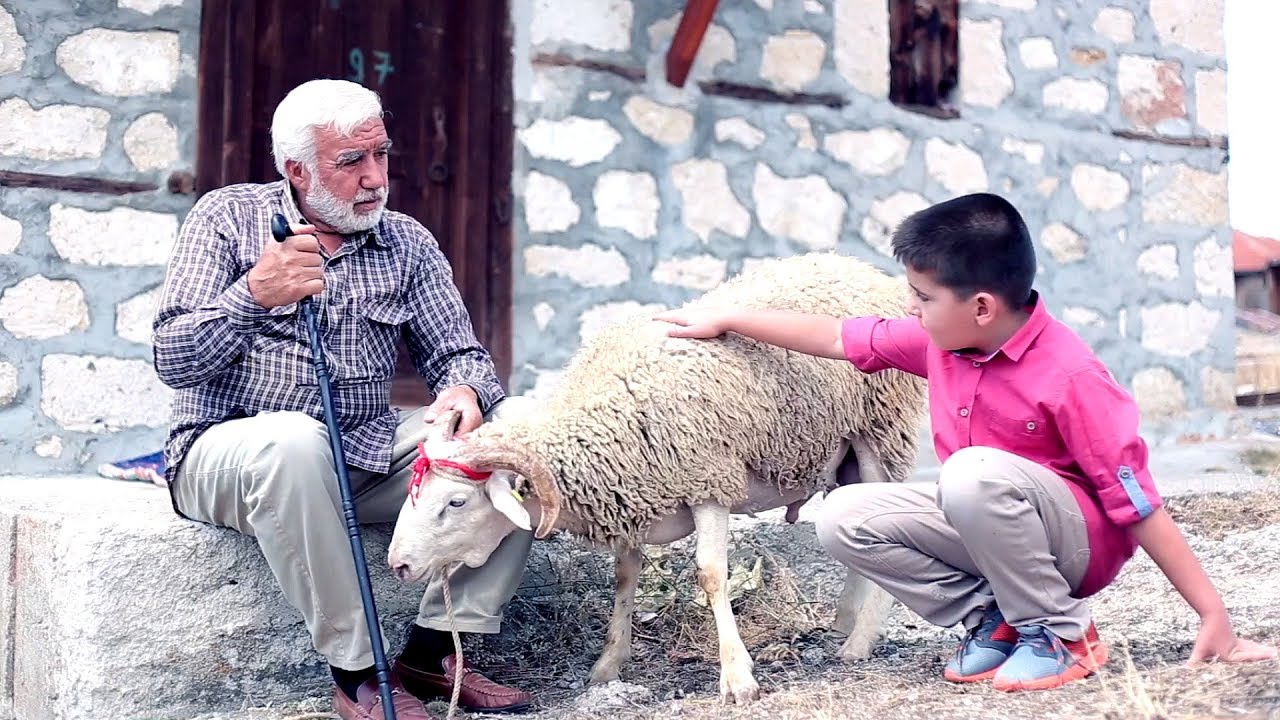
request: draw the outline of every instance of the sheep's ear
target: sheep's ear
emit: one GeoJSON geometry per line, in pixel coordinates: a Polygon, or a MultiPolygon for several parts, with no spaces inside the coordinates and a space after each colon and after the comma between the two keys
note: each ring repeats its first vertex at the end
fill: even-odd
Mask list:
{"type": "Polygon", "coordinates": [[[486,492],[494,506],[498,510],[514,524],[524,530],[528,531],[532,529],[530,516],[517,496],[507,474],[495,472],[486,483],[486,492]]]}

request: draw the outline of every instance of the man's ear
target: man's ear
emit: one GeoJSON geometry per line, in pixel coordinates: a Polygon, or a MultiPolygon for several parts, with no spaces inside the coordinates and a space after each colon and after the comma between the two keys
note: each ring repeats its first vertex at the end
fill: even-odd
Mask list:
{"type": "Polygon", "coordinates": [[[492,476],[486,481],[485,490],[493,505],[516,526],[528,532],[532,529],[530,516],[515,492],[510,474],[503,472],[494,472],[492,476]]]}
{"type": "Polygon", "coordinates": [[[285,176],[289,181],[299,192],[304,193],[309,192],[311,179],[309,174],[303,164],[293,160],[286,160],[285,165],[285,176]]]}

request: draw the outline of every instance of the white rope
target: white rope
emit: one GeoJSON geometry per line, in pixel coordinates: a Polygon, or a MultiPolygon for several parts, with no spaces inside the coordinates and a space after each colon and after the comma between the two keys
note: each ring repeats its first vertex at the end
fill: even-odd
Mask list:
{"type": "Polygon", "coordinates": [[[457,708],[460,692],[463,673],[463,659],[459,633],[456,628],[450,589],[449,579],[452,573],[447,571],[442,579],[443,585],[443,594],[452,637],[455,650],[455,661],[454,682],[452,694],[445,720],[452,720],[457,708]]]}

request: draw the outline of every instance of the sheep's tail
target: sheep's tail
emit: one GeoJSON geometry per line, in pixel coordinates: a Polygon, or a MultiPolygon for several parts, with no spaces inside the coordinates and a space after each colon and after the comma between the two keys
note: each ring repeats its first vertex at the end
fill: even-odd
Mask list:
{"type": "Polygon", "coordinates": [[[553,528],[560,512],[562,497],[550,469],[544,460],[535,452],[523,445],[494,439],[475,439],[466,443],[465,447],[456,456],[457,460],[477,468],[508,470],[526,478],[539,502],[541,515],[535,535],[538,539],[545,538],[553,528]]]}

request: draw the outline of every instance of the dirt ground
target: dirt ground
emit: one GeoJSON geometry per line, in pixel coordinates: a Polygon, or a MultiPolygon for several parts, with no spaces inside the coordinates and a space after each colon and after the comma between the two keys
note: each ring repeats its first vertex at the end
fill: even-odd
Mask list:
{"type": "MultiPolygon", "coordinates": [[[[871,660],[847,663],[835,656],[843,636],[828,629],[843,574],[817,545],[811,524],[763,523],[735,530],[730,566],[737,571],[734,607],[743,637],[755,660],[762,700],[742,708],[719,704],[715,630],[708,610],[696,602],[688,542],[650,550],[640,590],[632,661],[622,669],[622,681],[601,687],[584,687],[602,643],[612,598],[612,558],[580,550],[566,538],[554,554],[536,546],[530,579],[508,611],[507,633],[467,645],[469,657],[494,677],[537,693],[538,707],[521,716],[530,720],[632,720],[666,718],[876,719],[1118,718],[1280,718],[1280,663],[1186,666],[1198,626],[1198,619],[1152,562],[1140,550],[1116,583],[1089,601],[1102,639],[1111,647],[1111,660],[1101,674],[1048,693],[1003,694],[986,685],[958,686],[941,680],[941,670],[959,638],[959,630],[933,627],[898,604],[887,619],[884,637],[871,660]]],[[[1239,635],[1280,644],[1280,484],[1279,480],[1256,492],[1168,498],[1167,505],[1225,598],[1239,635]]],[[[1263,453],[1247,460],[1258,470],[1273,477],[1280,455],[1263,453]]],[[[330,717],[327,699],[289,709],[312,718],[330,717]]],[[[282,718],[279,709],[260,717],[282,718]]]]}

